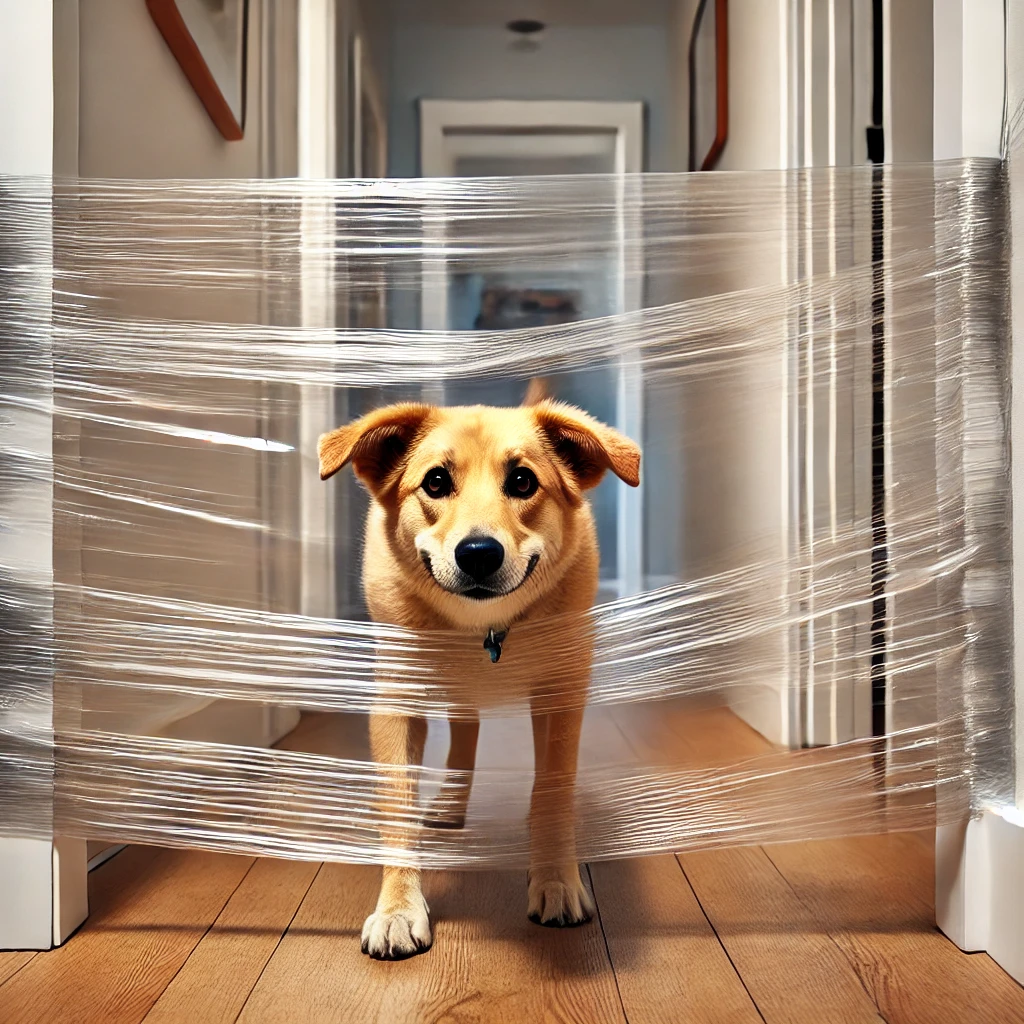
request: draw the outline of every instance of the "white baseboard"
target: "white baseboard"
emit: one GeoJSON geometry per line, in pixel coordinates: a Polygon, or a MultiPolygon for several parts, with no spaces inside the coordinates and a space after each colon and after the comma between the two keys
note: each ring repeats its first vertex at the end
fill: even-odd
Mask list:
{"type": "Polygon", "coordinates": [[[0,910],[0,950],[44,950],[52,947],[54,930],[53,895],[55,886],[53,872],[53,843],[49,840],[37,839],[5,838],[0,843],[0,879],[4,879],[0,898],[4,901],[0,910]]]}
{"type": "Polygon", "coordinates": [[[87,860],[87,845],[85,840],[61,836],[55,838],[52,851],[54,888],[53,901],[53,945],[58,946],[65,942],[86,919],[89,913],[87,871],[82,869],[87,860]]]}
{"type": "MultiPolygon", "coordinates": [[[[0,950],[45,950],[64,942],[85,919],[88,913],[87,890],[87,845],[85,841],[60,837],[55,840],[0,839],[0,878],[4,882],[0,896],[0,950]]],[[[300,713],[297,708],[215,700],[184,718],[164,726],[157,734],[168,737],[255,747],[267,747],[278,741],[299,723],[300,713]]],[[[97,861],[118,851],[119,846],[111,846],[100,852],[97,861]]]]}
{"type": "Polygon", "coordinates": [[[787,694],[779,688],[768,685],[741,684],[736,686],[728,692],[729,707],[739,717],[771,743],[778,746],[789,747],[794,746],[793,737],[789,728],[787,694]]]}
{"type": "Polygon", "coordinates": [[[1024,984],[1024,815],[1014,809],[987,809],[979,816],[965,823],[938,828],[936,839],[936,920],[940,929],[963,950],[972,952],[985,951],[1017,981],[1024,984]]]}

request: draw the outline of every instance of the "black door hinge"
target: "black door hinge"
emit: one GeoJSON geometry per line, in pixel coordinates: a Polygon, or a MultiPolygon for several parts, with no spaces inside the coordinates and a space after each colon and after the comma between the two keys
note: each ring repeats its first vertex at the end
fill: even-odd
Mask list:
{"type": "Polygon", "coordinates": [[[885,157],[885,146],[884,131],[882,127],[877,125],[872,125],[867,127],[866,131],[867,135],[867,152],[869,162],[879,164],[884,163],[885,157]]]}

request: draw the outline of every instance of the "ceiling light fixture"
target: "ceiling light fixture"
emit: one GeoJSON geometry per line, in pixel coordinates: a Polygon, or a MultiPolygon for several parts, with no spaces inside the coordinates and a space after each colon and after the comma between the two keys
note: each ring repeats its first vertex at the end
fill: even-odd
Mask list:
{"type": "Polygon", "coordinates": [[[526,36],[535,36],[542,32],[546,26],[544,22],[534,19],[527,19],[517,19],[509,21],[506,26],[509,31],[515,34],[526,36]]]}
{"type": "Polygon", "coordinates": [[[524,18],[510,21],[506,24],[506,28],[513,37],[512,44],[513,48],[522,52],[531,52],[537,50],[540,46],[546,26],[541,20],[524,18]]]}

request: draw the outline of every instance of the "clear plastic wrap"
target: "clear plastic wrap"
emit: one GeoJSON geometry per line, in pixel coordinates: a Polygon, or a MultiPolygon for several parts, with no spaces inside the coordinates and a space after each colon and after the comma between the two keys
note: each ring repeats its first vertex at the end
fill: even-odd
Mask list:
{"type": "Polygon", "coordinates": [[[0,836],[65,835],[320,859],[470,868],[526,861],[533,754],[529,714],[585,711],[575,798],[576,845],[582,858],[928,826],[1012,793],[1009,583],[1007,183],[1004,164],[973,161],[926,166],[774,173],[390,182],[0,182],[0,360],[3,693],[0,697],[0,836]],[[515,406],[533,377],[642,445],[641,487],[633,492],[611,476],[591,494],[601,552],[598,602],[583,623],[556,618],[509,628],[506,650],[545,654],[490,662],[481,633],[418,632],[367,618],[359,574],[367,497],[348,471],[319,482],[317,435],[392,400],[515,406]],[[224,720],[251,704],[303,710],[306,720],[282,750],[239,746],[189,723],[216,706],[224,720]],[[429,720],[424,766],[374,765],[364,739],[368,714],[429,720]],[[476,772],[444,769],[444,719],[469,723],[484,718],[476,772]],[[585,699],[564,686],[582,657],[561,635],[593,637],[593,668],[585,699]],[[466,810],[464,829],[424,827],[454,801],[466,810]],[[52,563],[17,556],[52,535],[52,563]],[[484,299],[514,296],[504,321],[484,299]],[[406,797],[380,798],[400,773],[406,797]]]}

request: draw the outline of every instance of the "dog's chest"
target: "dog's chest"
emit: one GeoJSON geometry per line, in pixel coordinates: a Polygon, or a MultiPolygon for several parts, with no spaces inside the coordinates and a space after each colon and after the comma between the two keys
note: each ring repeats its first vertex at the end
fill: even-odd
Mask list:
{"type": "Polygon", "coordinates": [[[563,689],[576,692],[581,684],[581,672],[589,676],[589,650],[568,650],[564,644],[532,636],[527,630],[511,630],[502,638],[484,634],[454,645],[438,662],[431,685],[434,699],[481,710],[526,702],[537,696],[555,697],[563,689]],[[495,645],[500,651],[494,659],[495,645]]]}

